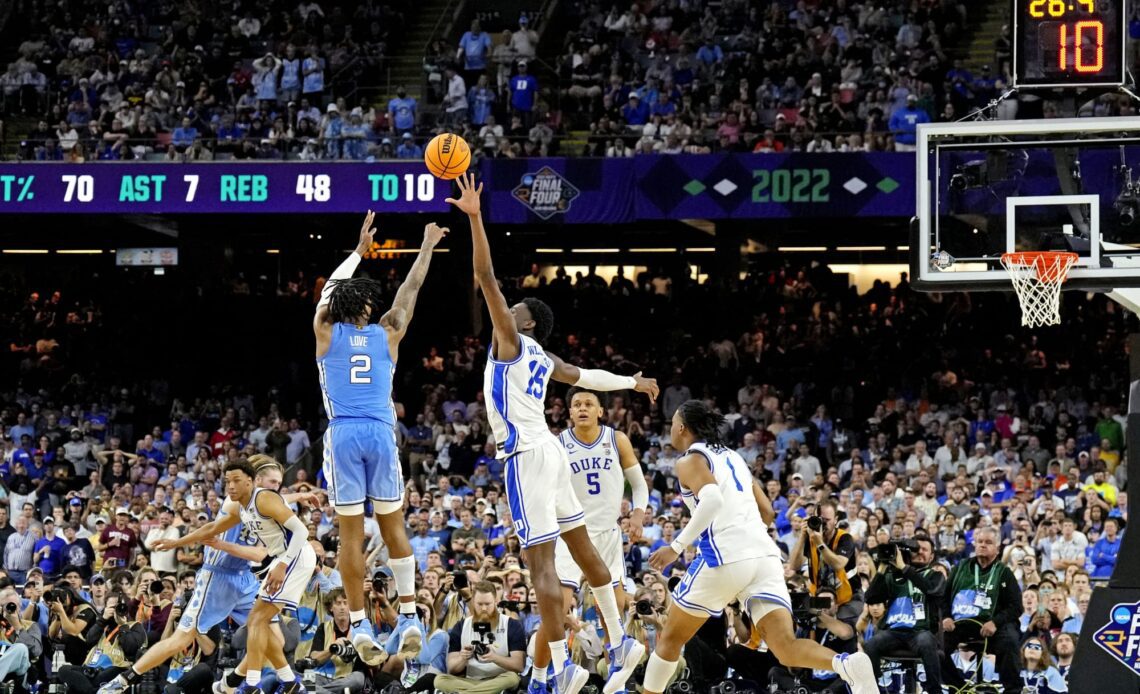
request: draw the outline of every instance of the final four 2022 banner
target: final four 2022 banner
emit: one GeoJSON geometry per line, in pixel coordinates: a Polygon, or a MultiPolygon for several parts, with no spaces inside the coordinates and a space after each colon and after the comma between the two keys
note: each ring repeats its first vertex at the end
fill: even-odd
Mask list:
{"type": "Polygon", "coordinates": [[[915,210],[914,155],[903,153],[856,153],[798,154],[700,155],[650,155],[624,159],[541,159],[491,160],[483,162],[482,172],[489,190],[488,209],[494,223],[624,223],[642,219],[732,219],[810,217],[911,217],[915,210]]]}

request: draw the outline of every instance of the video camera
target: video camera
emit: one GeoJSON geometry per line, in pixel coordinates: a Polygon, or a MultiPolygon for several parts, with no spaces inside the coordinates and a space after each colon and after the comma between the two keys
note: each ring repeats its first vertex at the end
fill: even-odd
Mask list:
{"type": "Polygon", "coordinates": [[[480,657],[485,656],[490,650],[489,646],[495,642],[495,634],[493,633],[491,624],[484,622],[474,622],[472,625],[473,630],[478,638],[470,643],[475,656],[480,657]]]}
{"type": "Polygon", "coordinates": [[[917,542],[908,539],[884,543],[877,546],[874,551],[874,556],[876,563],[893,566],[896,555],[896,550],[901,552],[904,563],[909,564],[913,555],[919,550],[917,542]]]}
{"type": "Polygon", "coordinates": [[[793,618],[797,625],[803,628],[810,628],[815,625],[817,616],[821,611],[830,609],[832,602],[832,597],[813,597],[806,591],[790,591],[789,594],[791,598],[793,618]]]}

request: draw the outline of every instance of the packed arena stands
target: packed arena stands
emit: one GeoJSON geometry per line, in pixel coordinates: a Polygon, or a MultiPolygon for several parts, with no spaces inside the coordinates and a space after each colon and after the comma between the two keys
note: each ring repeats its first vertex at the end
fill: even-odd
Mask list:
{"type": "MultiPolygon", "coordinates": [[[[1071,302],[1070,329],[1037,333],[995,328],[1016,310],[1005,295],[928,295],[880,282],[862,296],[824,267],[790,265],[752,274],[735,288],[718,282],[697,285],[675,268],[661,267],[604,280],[592,272],[531,272],[505,282],[509,297],[539,296],[553,307],[557,327],[548,345],[576,365],[657,376],[663,389],[656,403],[635,392],[604,397],[605,422],[628,435],[649,482],[651,507],[639,536],[626,530],[630,632],[651,643],[669,600],[667,584],[694,560],[691,550],[662,575],[647,566],[649,552],[666,544],[687,519],[672,476],[679,454],[669,442],[669,418],[686,399],[705,399],[725,415],[724,436],[766,487],[778,515],[771,531],[784,553],[794,553],[808,516],[842,514],[856,570],[847,618],[864,646],[883,625],[883,604],[862,604],[877,574],[890,570],[881,546],[929,537],[931,566],[943,572],[966,560],[983,528],[998,532],[1000,560],[1012,571],[1025,604],[1014,605],[1013,639],[1043,644],[1066,673],[1091,584],[1109,576],[1127,517],[1121,402],[1126,371],[1124,337],[1136,324],[1103,298],[1071,302]]],[[[3,570],[19,587],[24,619],[48,631],[53,619],[42,593],[62,578],[100,615],[119,586],[153,645],[179,616],[201,558],[201,547],[166,556],[147,547],[164,533],[183,534],[216,517],[224,495],[219,474],[224,461],[264,451],[286,464],[285,488],[302,492],[321,488],[323,416],[310,389],[279,388],[275,374],[308,368],[308,347],[262,360],[267,372],[205,387],[171,372],[131,381],[130,365],[152,345],[113,338],[134,315],[129,291],[104,291],[98,300],[45,286],[37,293],[8,292],[4,311],[11,379],[3,393],[4,440],[3,570]],[[130,542],[108,544],[118,526],[130,542]]],[[[353,666],[381,686],[447,671],[445,632],[463,620],[463,606],[487,579],[529,637],[537,627],[533,590],[514,534],[481,388],[487,341],[481,336],[454,337],[442,323],[428,323],[398,372],[399,451],[408,476],[406,518],[418,567],[417,598],[426,639],[421,655],[353,666]]],[[[326,641],[313,616],[338,615],[338,521],[330,506],[310,500],[298,506],[324,561],[297,615],[297,666],[330,675],[313,658],[326,641]]],[[[732,671],[767,682],[769,663],[758,663],[736,649],[753,637],[732,611],[700,635],[702,655],[690,654],[688,680],[708,689],[732,671]]],[[[293,276],[279,287],[234,278],[217,299],[261,302],[237,305],[241,312],[279,305],[275,320],[303,330],[315,296],[312,282],[293,276]]],[[[368,589],[382,632],[394,625],[389,576],[378,567],[368,589]]],[[[578,625],[576,660],[593,667],[602,647],[591,627],[578,625]]],[[[553,431],[569,426],[566,393],[552,392],[547,413],[553,431]]],[[[366,525],[369,577],[385,556],[375,525],[366,525]]],[[[189,350],[218,363],[232,358],[224,340],[189,350]]],[[[187,298],[180,312],[194,319],[217,308],[206,299],[187,298]]],[[[233,665],[234,646],[229,635],[215,657],[233,665]]],[[[901,669],[887,662],[883,681],[902,682],[901,669]]]]}

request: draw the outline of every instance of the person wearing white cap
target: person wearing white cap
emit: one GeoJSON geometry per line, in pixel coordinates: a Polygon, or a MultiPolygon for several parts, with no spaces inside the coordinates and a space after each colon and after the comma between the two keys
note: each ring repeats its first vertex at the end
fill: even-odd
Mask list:
{"type": "Polygon", "coordinates": [[[342,134],[344,125],[338,106],[334,103],[330,103],[327,107],[325,116],[322,123],[321,134],[326,146],[325,156],[329,159],[339,159],[341,155],[342,134]]]}

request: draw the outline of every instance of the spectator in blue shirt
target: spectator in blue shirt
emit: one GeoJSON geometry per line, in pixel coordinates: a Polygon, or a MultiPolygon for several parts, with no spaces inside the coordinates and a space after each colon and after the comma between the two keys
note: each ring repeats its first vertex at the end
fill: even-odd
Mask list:
{"type": "Polygon", "coordinates": [[[62,567],[62,554],[67,542],[56,534],[54,517],[48,516],[43,519],[43,537],[35,542],[33,558],[44,574],[46,580],[51,581],[57,577],[62,567]]]}
{"type": "Polygon", "coordinates": [[[476,85],[469,90],[468,101],[470,112],[470,121],[473,125],[480,126],[486,124],[487,118],[493,114],[493,105],[496,99],[495,91],[489,87],[489,80],[487,74],[483,74],[478,77],[476,85]]]}
{"type": "Polygon", "coordinates": [[[671,101],[667,92],[662,91],[657,93],[657,98],[651,108],[651,115],[659,115],[663,117],[676,114],[676,105],[671,101]]]}
{"type": "Polygon", "coordinates": [[[917,95],[911,93],[906,100],[906,106],[893,112],[889,122],[889,129],[895,136],[895,150],[911,152],[915,150],[917,124],[932,122],[930,116],[917,105],[917,95]]]}
{"type": "Polygon", "coordinates": [[[698,72],[707,78],[713,74],[717,66],[723,62],[724,55],[722,49],[717,45],[712,37],[708,37],[696,53],[696,60],[698,72]]]}
{"type": "Polygon", "coordinates": [[[428,524],[422,521],[416,521],[416,534],[409,539],[413,554],[419,566],[421,572],[426,570],[428,566],[428,554],[432,551],[438,551],[442,549],[438,539],[428,533],[428,524]]]}
{"type": "Polygon", "coordinates": [[[647,104],[643,104],[637,92],[632,92],[629,97],[628,103],[622,107],[622,116],[626,124],[632,128],[639,130],[648,122],[650,114],[650,110],[647,104]]]}
{"type": "Polygon", "coordinates": [[[333,159],[340,158],[341,139],[344,122],[340,114],[336,104],[329,104],[327,108],[326,121],[324,128],[321,134],[326,146],[326,158],[333,159]]]}
{"type": "Polygon", "coordinates": [[[402,134],[414,131],[416,119],[417,102],[414,97],[408,97],[404,86],[398,86],[397,91],[397,96],[389,101],[388,106],[391,130],[402,134]]]}
{"type": "Polygon", "coordinates": [[[172,143],[178,151],[183,151],[192,145],[194,141],[198,136],[198,131],[192,124],[190,118],[183,118],[180,126],[175,129],[172,136],[172,143]]]}
{"type": "Polygon", "coordinates": [[[527,61],[521,59],[518,63],[518,72],[510,79],[511,103],[512,114],[520,117],[525,127],[529,129],[533,125],[534,109],[538,88],[538,81],[533,75],[529,75],[527,61]]]}
{"type": "Polygon", "coordinates": [[[1109,518],[1104,521],[1104,530],[1103,534],[1092,547],[1089,556],[1089,560],[1093,567],[1091,574],[1091,578],[1111,578],[1121,547],[1122,536],[1118,535],[1119,521],[1115,518],[1109,518]]]}
{"type": "Polygon", "coordinates": [[[477,19],[472,21],[471,29],[463,34],[460,40],[457,55],[457,60],[463,60],[464,79],[467,84],[473,84],[481,73],[486,69],[486,60],[492,46],[491,39],[487,33],[481,31],[480,23],[477,19]]]}
{"type": "Polygon", "coordinates": [[[358,107],[351,111],[347,123],[342,125],[341,136],[344,142],[343,147],[343,159],[361,161],[366,158],[368,146],[367,139],[367,129],[362,120],[362,110],[358,107]]]}
{"type": "Polygon", "coordinates": [[[396,156],[400,159],[419,159],[423,157],[423,151],[415,142],[411,133],[405,132],[402,137],[401,143],[396,149],[396,156]]]}

